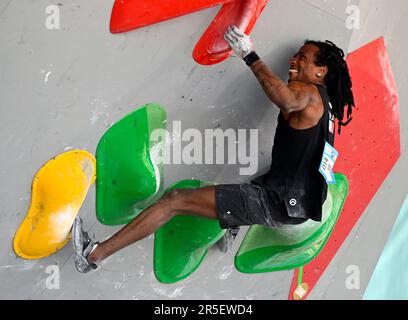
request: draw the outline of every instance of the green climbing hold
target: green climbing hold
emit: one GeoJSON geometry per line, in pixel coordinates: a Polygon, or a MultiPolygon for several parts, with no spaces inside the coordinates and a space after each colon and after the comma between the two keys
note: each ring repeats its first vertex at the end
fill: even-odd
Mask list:
{"type": "Polygon", "coordinates": [[[98,145],[96,155],[97,160],[96,209],[97,217],[100,222],[107,225],[115,225],[126,224],[138,215],[141,211],[155,202],[161,195],[163,183],[163,167],[161,159],[165,141],[151,141],[151,133],[156,129],[166,129],[166,110],[157,104],[148,104],[134,111],[112,126],[103,136],[98,145]]]}
{"type": "Polygon", "coordinates": [[[346,177],[342,174],[336,173],[335,176],[337,184],[329,185],[327,198],[323,206],[323,218],[322,222],[315,222],[310,220],[304,224],[292,226],[286,226],[279,228],[270,228],[258,225],[251,227],[247,233],[235,257],[235,265],[236,269],[244,273],[257,273],[270,272],[293,269],[305,265],[316,257],[321,251],[328,239],[337,221],[347,196],[348,190],[348,182],[346,177]]]}
{"type": "MultiPolygon", "coordinates": [[[[196,216],[175,216],[155,233],[154,254],[154,269],[156,277],[161,283],[174,283],[186,278],[198,268],[208,252],[208,248],[215,244],[224,235],[225,231],[219,227],[219,221],[196,216]]],[[[200,188],[212,184],[196,180],[184,180],[176,183],[166,190],[169,191],[174,189],[193,188],[200,188]]]]}

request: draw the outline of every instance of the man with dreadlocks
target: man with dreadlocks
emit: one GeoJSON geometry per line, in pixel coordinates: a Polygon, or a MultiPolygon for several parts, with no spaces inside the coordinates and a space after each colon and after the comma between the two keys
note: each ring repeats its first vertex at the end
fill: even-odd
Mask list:
{"type": "Polygon", "coordinates": [[[75,264],[78,271],[87,272],[96,268],[97,263],[121,249],[151,234],[176,215],[196,215],[212,219],[218,219],[221,227],[229,230],[220,246],[225,250],[229,247],[240,226],[258,224],[273,227],[280,227],[288,224],[297,225],[309,220],[322,221],[322,206],[327,196],[327,184],[319,170],[323,152],[326,142],[334,146],[335,118],[339,123],[339,135],[342,126],[347,125],[351,119],[343,123],[344,106],[348,106],[347,118],[350,118],[354,104],[352,90],[352,85],[343,51],[331,42],[307,41],[289,62],[289,83],[286,84],[271,71],[255,52],[251,39],[233,25],[225,32],[225,39],[232,49],[245,61],[257,78],[268,97],[280,110],[272,154],[272,162],[269,172],[248,183],[210,186],[202,188],[174,190],[167,193],[155,204],[146,209],[126,226],[109,239],[101,243],[94,243],[82,229],[82,221],[78,216],[73,227],[73,240],[75,252],[75,264]]]}
{"type": "MultiPolygon", "coordinates": [[[[354,103],[352,84],[347,65],[344,52],[331,41],[322,42],[308,40],[290,60],[289,81],[288,86],[270,70],[254,51],[253,44],[250,38],[234,26],[230,26],[225,35],[225,39],[236,53],[241,56],[256,76],[270,100],[276,104],[280,110],[272,154],[272,163],[269,172],[251,182],[267,190],[266,197],[272,194],[276,204],[283,204],[281,217],[278,216],[278,221],[289,224],[295,224],[302,223],[309,219],[321,222],[322,216],[322,206],[327,196],[327,184],[325,179],[319,171],[323,152],[326,142],[334,147],[335,118],[339,124],[338,134],[341,134],[341,127],[346,125],[352,120],[351,116],[354,103]],[[348,106],[347,115],[348,121],[343,123],[345,105],[348,106]]],[[[229,200],[233,199],[232,192],[219,192],[219,197],[224,199],[225,208],[229,208],[229,200]]],[[[237,190],[237,187],[221,187],[227,189],[237,190]]]]}

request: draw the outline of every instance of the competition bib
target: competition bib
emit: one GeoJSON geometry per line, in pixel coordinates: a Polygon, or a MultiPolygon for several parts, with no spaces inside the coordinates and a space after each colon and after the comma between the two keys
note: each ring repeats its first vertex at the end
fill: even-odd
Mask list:
{"type": "Polygon", "coordinates": [[[339,154],[338,151],[327,142],[326,141],[325,145],[320,166],[319,171],[323,176],[328,184],[336,184],[336,182],[333,171],[332,170],[337,159],[339,154]]]}

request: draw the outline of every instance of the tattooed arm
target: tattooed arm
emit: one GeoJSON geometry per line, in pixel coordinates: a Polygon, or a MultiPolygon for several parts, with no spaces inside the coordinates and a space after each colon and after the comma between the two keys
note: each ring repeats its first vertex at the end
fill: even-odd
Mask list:
{"type": "Polygon", "coordinates": [[[308,104],[311,98],[311,92],[307,85],[297,81],[293,81],[288,84],[286,84],[270,70],[262,60],[258,60],[250,66],[252,71],[258,80],[269,99],[279,107],[283,112],[288,113],[304,109],[308,104]]]}
{"type": "Polygon", "coordinates": [[[292,81],[287,85],[272,72],[258,56],[255,52],[253,43],[249,36],[234,26],[227,27],[224,38],[236,54],[240,56],[249,66],[260,83],[266,94],[272,102],[278,106],[283,112],[288,114],[292,112],[303,110],[308,104],[311,99],[313,90],[305,83],[297,81],[292,81]]]}

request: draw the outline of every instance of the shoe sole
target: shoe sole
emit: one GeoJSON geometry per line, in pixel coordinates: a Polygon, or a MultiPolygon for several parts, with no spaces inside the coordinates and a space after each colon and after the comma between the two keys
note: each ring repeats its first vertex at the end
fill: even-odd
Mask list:
{"type": "Polygon", "coordinates": [[[73,236],[73,245],[75,253],[81,256],[82,256],[83,245],[83,241],[81,241],[82,231],[82,220],[78,217],[77,217],[74,222],[72,234],[73,236]]]}

